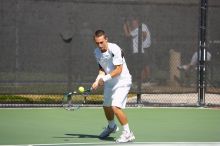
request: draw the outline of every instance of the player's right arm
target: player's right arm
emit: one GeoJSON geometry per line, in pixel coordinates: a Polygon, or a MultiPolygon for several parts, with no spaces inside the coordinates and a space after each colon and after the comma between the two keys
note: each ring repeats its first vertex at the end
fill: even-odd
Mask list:
{"type": "Polygon", "coordinates": [[[101,79],[104,75],[105,77],[105,73],[102,67],[99,65],[99,68],[98,75],[95,81],[92,85],[92,88],[95,90],[100,86],[104,85],[99,83],[103,83],[98,81],[101,79]]]}

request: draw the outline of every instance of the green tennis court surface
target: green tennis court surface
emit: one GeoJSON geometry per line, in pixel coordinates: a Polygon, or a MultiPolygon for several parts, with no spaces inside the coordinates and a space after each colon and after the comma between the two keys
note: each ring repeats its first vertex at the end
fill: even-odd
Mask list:
{"type": "MultiPolygon", "coordinates": [[[[82,108],[76,111],[67,111],[63,109],[57,109],[53,108],[51,109],[0,109],[0,145],[113,145],[115,139],[119,136],[121,131],[115,134],[112,134],[108,139],[104,140],[98,139],[98,136],[106,125],[106,122],[104,118],[104,114],[101,108],[82,108]]],[[[218,144],[214,142],[220,142],[220,110],[216,109],[185,108],[184,108],[131,108],[124,110],[128,115],[130,127],[133,131],[136,137],[135,142],[129,144],[141,145],[143,144],[152,145],[170,142],[173,144],[182,144],[178,142],[210,142],[213,144],[218,144]]]]}

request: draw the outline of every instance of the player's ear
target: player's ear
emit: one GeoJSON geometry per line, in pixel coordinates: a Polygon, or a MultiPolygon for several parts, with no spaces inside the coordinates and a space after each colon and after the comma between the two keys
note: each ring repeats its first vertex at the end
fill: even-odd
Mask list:
{"type": "Polygon", "coordinates": [[[105,40],[108,41],[108,37],[106,36],[105,35],[105,40]]]}

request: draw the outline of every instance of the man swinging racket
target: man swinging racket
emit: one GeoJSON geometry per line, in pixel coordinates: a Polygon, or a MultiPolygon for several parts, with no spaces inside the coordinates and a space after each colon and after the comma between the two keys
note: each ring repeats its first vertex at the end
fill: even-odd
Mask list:
{"type": "Polygon", "coordinates": [[[108,137],[112,133],[118,131],[118,128],[114,120],[115,115],[122,126],[123,130],[121,136],[115,142],[128,142],[132,141],[136,138],[131,130],[130,132],[128,121],[126,116],[122,109],[124,109],[126,105],[127,98],[131,85],[132,79],[126,64],[123,52],[119,46],[113,43],[108,42],[108,38],[103,30],[97,30],[94,35],[94,40],[97,46],[94,52],[97,61],[99,66],[99,72],[95,82],[91,85],[94,90],[99,87],[104,85],[104,100],[103,107],[106,118],[108,122],[108,125],[100,135],[99,134],[100,139],[104,139],[108,137]]]}

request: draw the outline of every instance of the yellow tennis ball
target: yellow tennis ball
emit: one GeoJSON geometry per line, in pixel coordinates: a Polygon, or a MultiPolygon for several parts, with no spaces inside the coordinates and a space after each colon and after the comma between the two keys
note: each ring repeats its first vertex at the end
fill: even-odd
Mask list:
{"type": "Polygon", "coordinates": [[[80,93],[83,93],[85,91],[84,87],[80,86],[78,89],[80,93]]]}

